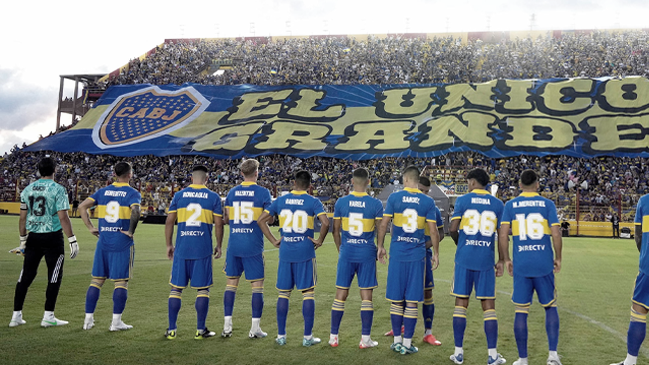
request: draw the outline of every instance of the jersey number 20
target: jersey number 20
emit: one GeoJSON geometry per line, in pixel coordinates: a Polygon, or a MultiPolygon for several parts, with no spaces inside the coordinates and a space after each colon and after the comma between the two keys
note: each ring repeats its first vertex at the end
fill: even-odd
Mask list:
{"type": "Polygon", "coordinates": [[[283,220],[282,229],[284,233],[289,233],[293,232],[302,234],[307,231],[307,226],[308,216],[306,212],[302,210],[297,210],[293,212],[287,209],[285,209],[280,212],[280,216],[283,220]]]}

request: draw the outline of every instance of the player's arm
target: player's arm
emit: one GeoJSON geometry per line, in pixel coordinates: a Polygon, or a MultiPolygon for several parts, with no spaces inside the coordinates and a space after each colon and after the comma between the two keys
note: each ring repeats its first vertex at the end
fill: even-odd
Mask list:
{"type": "Polygon", "coordinates": [[[431,246],[433,251],[433,265],[432,267],[434,271],[438,267],[439,263],[439,244],[440,238],[439,233],[437,229],[437,222],[433,220],[434,221],[427,221],[430,230],[431,236],[431,240],[428,242],[431,242],[431,246]]]}
{"type": "Polygon", "coordinates": [[[509,232],[510,226],[509,222],[501,222],[501,225],[498,231],[498,244],[499,260],[497,265],[496,276],[502,276],[504,267],[506,267],[507,271],[513,276],[513,267],[512,262],[509,256],[509,232]]]}
{"type": "Polygon", "coordinates": [[[78,207],[78,211],[83,222],[91,234],[98,237],[99,233],[98,228],[94,227],[89,217],[88,210],[95,204],[95,200],[91,198],[86,198],[78,207]]]}
{"type": "Polygon", "coordinates": [[[172,240],[173,239],[174,227],[176,220],[177,216],[177,212],[173,211],[168,213],[165,223],[165,236],[167,251],[167,256],[169,260],[173,259],[174,252],[174,248],[172,240]]]}
{"type": "Polygon", "coordinates": [[[384,241],[388,226],[390,223],[390,216],[384,216],[381,220],[380,224],[378,225],[377,244],[377,258],[382,264],[386,263],[385,259],[387,255],[384,246],[384,241]]]}
{"type": "Polygon", "coordinates": [[[461,219],[452,219],[451,222],[449,230],[450,235],[456,245],[458,244],[459,236],[459,227],[461,219]]]}
{"type": "Polygon", "coordinates": [[[279,248],[281,240],[276,238],[272,233],[268,225],[269,221],[271,223],[272,217],[266,209],[260,216],[257,222],[264,235],[269,241],[275,247],[279,248]]]}
{"type": "Polygon", "coordinates": [[[226,206],[225,206],[223,211],[223,215],[222,219],[223,225],[228,225],[229,223],[229,211],[230,207],[226,206]]]}
{"type": "Polygon", "coordinates": [[[341,230],[342,224],[341,219],[338,218],[334,218],[333,229],[333,237],[336,248],[338,252],[340,252],[341,240],[341,230]]]}
{"type": "Polygon", "coordinates": [[[217,259],[221,257],[222,251],[222,244],[224,232],[224,220],[222,216],[215,214],[214,217],[214,228],[216,243],[214,254],[214,258],[217,259]]]}
{"type": "Polygon", "coordinates": [[[127,232],[121,231],[123,233],[130,237],[133,237],[134,233],[139,222],[141,210],[140,211],[140,206],[139,204],[135,204],[131,206],[131,214],[129,226],[129,230],[127,232]]]}
{"type": "Polygon", "coordinates": [[[24,251],[26,246],[27,236],[26,224],[27,212],[27,208],[25,203],[21,203],[19,222],[19,236],[20,242],[19,246],[9,251],[11,253],[19,255],[24,255],[24,251]]]}
{"type": "Polygon", "coordinates": [[[314,244],[315,248],[316,249],[322,245],[328,233],[330,226],[329,218],[326,214],[326,213],[322,213],[318,215],[318,219],[320,220],[321,224],[319,235],[317,240],[311,239],[314,244]]]}
{"type": "MultiPolygon", "coordinates": [[[[634,238],[637,248],[639,252],[641,251],[642,241],[642,234],[643,234],[641,225],[636,224],[635,227],[635,231],[634,238]]],[[[21,213],[22,215],[22,210],[21,213]]]]}
{"type": "Polygon", "coordinates": [[[439,239],[440,243],[445,237],[444,226],[440,226],[442,227],[438,227],[437,232],[438,230],[439,239]]]}
{"type": "Polygon", "coordinates": [[[67,209],[63,210],[59,210],[57,213],[62,228],[68,239],[70,247],[70,258],[73,259],[77,256],[79,250],[77,240],[75,234],[74,236],[72,225],[68,214],[68,210],[67,209]]]}
{"type": "Polygon", "coordinates": [[[562,253],[562,239],[561,230],[559,225],[551,225],[551,232],[554,250],[555,254],[554,265],[554,272],[559,273],[561,269],[562,253]]]}

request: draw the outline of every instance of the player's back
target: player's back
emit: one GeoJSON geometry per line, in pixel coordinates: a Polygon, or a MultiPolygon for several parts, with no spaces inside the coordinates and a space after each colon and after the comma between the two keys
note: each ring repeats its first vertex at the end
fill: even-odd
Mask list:
{"type": "Polygon", "coordinates": [[[68,195],[65,189],[59,184],[50,179],[39,179],[26,187],[21,194],[21,208],[27,209],[27,214],[26,227],[27,231],[35,233],[41,233],[54,232],[62,229],[57,212],[61,210],[65,210],[69,209],[68,195]]]}
{"type": "Polygon", "coordinates": [[[502,201],[482,189],[475,189],[469,193],[460,197],[456,201],[453,219],[460,219],[458,240],[455,259],[455,263],[468,269],[480,271],[486,270],[494,266],[496,244],[495,233],[503,213],[504,205],[502,201]]]}
{"type": "Polygon", "coordinates": [[[550,226],[559,225],[555,204],[550,200],[543,197],[536,193],[523,193],[505,204],[504,212],[501,223],[510,223],[512,228],[514,273],[528,277],[535,277],[542,276],[552,273],[554,266],[551,233],[550,226]]]}
{"type": "Polygon", "coordinates": [[[268,190],[252,182],[245,182],[230,190],[225,202],[225,206],[228,211],[230,230],[228,245],[228,252],[236,256],[243,257],[254,256],[263,253],[263,234],[257,223],[257,221],[262,212],[271,204],[271,197],[268,190]]]}
{"type": "Polygon", "coordinates": [[[118,251],[126,248],[133,244],[133,239],[119,231],[129,231],[131,212],[132,206],[140,204],[141,197],[140,193],[126,183],[114,183],[106,187],[100,189],[88,198],[96,202],[96,210],[98,219],[99,239],[97,245],[102,249],[108,251],[118,251]]]}
{"type": "Polygon", "coordinates": [[[360,262],[376,259],[375,231],[376,225],[376,219],[382,218],[383,211],[383,207],[381,202],[365,193],[351,192],[350,194],[338,200],[335,205],[334,212],[334,219],[341,219],[341,237],[340,258],[348,260],[352,262],[360,262]]]}
{"type": "Polygon", "coordinates": [[[176,213],[178,222],[175,251],[173,255],[183,259],[199,259],[212,255],[212,239],[211,235],[214,222],[214,215],[222,215],[222,211],[221,200],[218,194],[210,190],[204,185],[193,184],[188,187],[175,193],[169,208],[169,213],[176,213]]]}
{"type": "Polygon", "coordinates": [[[273,203],[275,206],[273,210],[278,214],[282,238],[279,255],[282,260],[289,262],[300,262],[315,258],[315,251],[313,243],[309,238],[314,238],[315,217],[324,214],[324,209],[320,200],[309,195],[305,192],[299,191],[292,191],[292,192],[278,198],[273,203]]]}
{"type": "Polygon", "coordinates": [[[390,258],[400,261],[415,261],[425,258],[426,253],[425,244],[426,240],[425,235],[426,220],[435,220],[435,205],[434,200],[417,189],[405,188],[404,190],[397,192],[391,194],[386,205],[384,216],[393,218],[392,234],[390,246],[390,258]]]}

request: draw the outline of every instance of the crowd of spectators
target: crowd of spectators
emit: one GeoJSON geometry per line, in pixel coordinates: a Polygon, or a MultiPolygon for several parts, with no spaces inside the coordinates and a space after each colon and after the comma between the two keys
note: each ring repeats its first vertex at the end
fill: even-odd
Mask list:
{"type": "Polygon", "coordinates": [[[470,40],[465,43],[452,36],[429,39],[368,36],[364,39],[330,37],[296,38],[274,41],[259,41],[228,39],[180,41],[176,43],[165,43],[145,59],[134,58],[120,75],[109,80],[109,85],[122,84],[182,84],[187,82],[220,85],[246,84],[265,85],[300,84],[375,84],[483,82],[495,79],[547,78],[621,76],[634,75],[645,76],[649,74],[649,33],[644,31],[630,31],[618,33],[595,31],[591,34],[564,34],[560,37],[553,37],[551,32],[541,37],[497,41],[470,40]],[[207,73],[214,61],[232,60],[231,68],[221,74],[207,73]]]}
{"type": "MultiPolygon", "coordinates": [[[[564,156],[522,156],[518,158],[492,159],[471,151],[430,158],[387,158],[362,161],[351,161],[322,157],[302,158],[280,155],[260,156],[259,184],[269,189],[276,196],[292,188],[292,177],[295,171],[302,169],[310,171],[313,179],[313,195],[320,197],[330,213],[336,199],[347,194],[350,188],[351,174],[354,169],[361,166],[369,169],[372,177],[370,193],[377,194],[387,185],[400,183],[401,175],[400,170],[411,164],[419,165],[435,183],[442,186],[466,184],[464,175],[472,167],[482,167],[490,174],[492,185],[498,186],[497,195],[505,201],[518,195],[518,180],[520,172],[527,168],[539,171],[542,194],[555,201],[566,219],[574,219],[578,193],[582,220],[605,221],[607,216],[622,208],[620,214],[622,221],[633,221],[632,209],[640,196],[649,192],[649,159],[604,157],[587,159],[564,156]]],[[[113,180],[112,166],[125,158],[106,155],[93,155],[81,153],[23,152],[19,150],[5,156],[0,162],[0,188],[6,201],[14,200],[17,192],[38,178],[35,167],[39,159],[47,153],[56,158],[60,166],[56,178],[69,192],[70,201],[83,199],[113,180]]],[[[174,192],[188,185],[191,168],[194,164],[205,164],[210,170],[209,187],[224,197],[230,188],[243,181],[238,168],[241,161],[231,159],[219,160],[197,156],[141,156],[125,159],[134,165],[133,185],[142,192],[144,207],[150,212],[165,211],[174,192]]]]}

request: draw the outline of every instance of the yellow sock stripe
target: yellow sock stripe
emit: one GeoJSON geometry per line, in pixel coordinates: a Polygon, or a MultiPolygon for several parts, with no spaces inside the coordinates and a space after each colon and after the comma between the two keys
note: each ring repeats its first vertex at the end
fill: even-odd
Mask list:
{"type": "Polygon", "coordinates": [[[115,289],[122,289],[127,290],[127,287],[125,286],[115,286],[115,289]]]}
{"type": "Polygon", "coordinates": [[[182,296],[174,295],[170,295],[169,298],[183,299],[180,297],[182,296]]]}
{"type": "Polygon", "coordinates": [[[303,300],[314,300],[314,293],[312,292],[308,292],[310,293],[303,293],[303,300]]]}
{"type": "Polygon", "coordinates": [[[466,318],[467,308],[459,306],[456,306],[454,310],[453,317],[457,317],[466,318]]]}
{"type": "Polygon", "coordinates": [[[93,286],[99,289],[101,289],[105,281],[101,280],[102,281],[93,279],[92,278],[90,286],[93,286]]]}
{"type": "Polygon", "coordinates": [[[253,289],[252,287],[252,293],[254,294],[258,293],[256,294],[263,294],[264,290],[263,288],[254,287],[253,289]]]}
{"type": "Polygon", "coordinates": [[[431,298],[428,298],[424,300],[424,305],[430,305],[434,304],[434,300],[431,296],[431,298]]]}
{"type": "Polygon", "coordinates": [[[373,301],[363,300],[361,304],[361,311],[373,311],[373,301]]]}
{"type": "Polygon", "coordinates": [[[337,300],[335,299],[332,305],[332,310],[340,311],[344,311],[345,303],[344,301],[337,300]]]}
{"type": "Polygon", "coordinates": [[[197,291],[197,297],[205,297],[209,298],[209,289],[202,289],[197,291]]]}
{"type": "Polygon", "coordinates": [[[418,316],[418,312],[417,308],[406,307],[404,314],[404,317],[407,318],[412,318],[416,319],[418,316]]]}
{"type": "Polygon", "coordinates": [[[631,322],[647,323],[646,322],[647,314],[642,314],[632,309],[631,310],[631,322]]]}
{"type": "Polygon", "coordinates": [[[177,288],[172,288],[170,294],[169,298],[176,298],[181,299],[182,292],[183,291],[177,288]]]}
{"type": "Polygon", "coordinates": [[[280,298],[290,299],[291,293],[291,291],[279,291],[279,294],[278,294],[280,298]]]}
{"type": "Polygon", "coordinates": [[[515,313],[519,313],[528,314],[530,309],[530,307],[528,306],[515,306],[515,313]]]}
{"type": "Polygon", "coordinates": [[[390,314],[399,315],[399,316],[403,316],[404,312],[404,308],[402,305],[398,305],[393,303],[390,307],[390,314]]]}
{"type": "Polygon", "coordinates": [[[94,287],[100,289],[101,291],[102,287],[101,285],[94,284],[96,283],[92,283],[91,282],[90,287],[94,287]]]}
{"type": "Polygon", "coordinates": [[[483,312],[484,321],[493,320],[497,320],[496,312],[494,309],[490,309],[483,312]]]}
{"type": "Polygon", "coordinates": [[[238,287],[237,286],[227,285],[226,286],[225,291],[227,291],[236,292],[238,287]]]}

